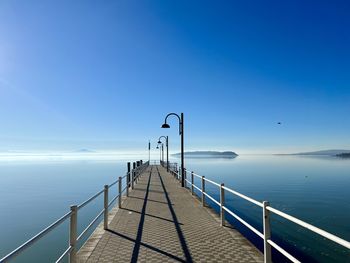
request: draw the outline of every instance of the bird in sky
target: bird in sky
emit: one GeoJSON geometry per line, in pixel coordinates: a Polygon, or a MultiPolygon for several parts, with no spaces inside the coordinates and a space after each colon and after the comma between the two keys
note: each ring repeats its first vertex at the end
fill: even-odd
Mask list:
{"type": "Polygon", "coordinates": [[[276,123],[279,125],[281,125],[281,122],[276,123]]]}

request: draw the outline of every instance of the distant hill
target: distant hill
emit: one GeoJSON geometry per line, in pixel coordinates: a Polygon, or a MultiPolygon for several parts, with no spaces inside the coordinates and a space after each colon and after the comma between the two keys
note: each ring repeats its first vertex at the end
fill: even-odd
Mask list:
{"type": "MultiPolygon", "coordinates": [[[[221,152],[217,151],[193,151],[189,152],[186,152],[184,153],[185,157],[200,158],[234,158],[238,156],[239,155],[234,152],[230,151],[225,151],[221,152]]],[[[179,153],[177,153],[175,154],[172,155],[178,157],[182,154],[179,153]]]]}
{"type": "Polygon", "coordinates": [[[350,153],[339,153],[341,154],[336,154],[337,157],[346,158],[350,158],[350,153]]]}
{"type": "Polygon", "coordinates": [[[325,150],[310,152],[305,152],[289,154],[284,154],[287,155],[311,155],[328,156],[335,156],[340,154],[349,153],[350,153],[350,150],[332,149],[330,150],[325,150]]]}
{"type": "Polygon", "coordinates": [[[87,149],[80,149],[73,152],[82,153],[94,153],[95,151],[87,149]]]}

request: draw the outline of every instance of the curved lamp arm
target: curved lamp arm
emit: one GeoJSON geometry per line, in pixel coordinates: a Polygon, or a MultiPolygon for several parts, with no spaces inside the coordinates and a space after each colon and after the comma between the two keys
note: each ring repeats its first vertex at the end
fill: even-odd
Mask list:
{"type": "Polygon", "coordinates": [[[167,118],[172,115],[177,117],[179,121],[179,135],[183,134],[182,133],[182,128],[181,130],[183,123],[182,125],[182,121],[179,115],[175,113],[170,113],[165,117],[165,121],[162,127],[163,128],[167,128],[171,127],[167,124],[167,118]]]}
{"type": "Polygon", "coordinates": [[[168,138],[165,136],[160,136],[158,140],[158,144],[161,143],[161,138],[164,138],[166,141],[166,146],[168,146],[168,138]]]}

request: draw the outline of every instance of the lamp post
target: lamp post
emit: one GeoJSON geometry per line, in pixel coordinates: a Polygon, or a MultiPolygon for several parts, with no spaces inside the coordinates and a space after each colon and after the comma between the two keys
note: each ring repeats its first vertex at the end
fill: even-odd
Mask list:
{"type": "Polygon", "coordinates": [[[160,151],[160,164],[162,161],[162,152],[163,144],[162,142],[159,148],[159,143],[156,148],[157,149],[161,150],[160,151]]]}
{"type": "Polygon", "coordinates": [[[164,145],[162,142],[161,146],[162,154],[162,165],[164,162],[164,145]]]}
{"type": "Polygon", "coordinates": [[[178,114],[174,113],[169,113],[165,118],[164,124],[160,127],[163,128],[170,128],[170,126],[171,125],[167,124],[167,118],[172,115],[177,117],[179,121],[179,134],[181,137],[181,186],[184,187],[184,147],[184,115],[185,114],[181,113],[181,118],[178,114]]]}
{"type": "Polygon", "coordinates": [[[169,172],[169,152],[168,148],[169,148],[168,140],[168,136],[160,136],[158,142],[158,144],[162,143],[161,140],[161,138],[165,138],[166,148],[167,153],[166,151],[167,158],[167,172],[169,172]]]}

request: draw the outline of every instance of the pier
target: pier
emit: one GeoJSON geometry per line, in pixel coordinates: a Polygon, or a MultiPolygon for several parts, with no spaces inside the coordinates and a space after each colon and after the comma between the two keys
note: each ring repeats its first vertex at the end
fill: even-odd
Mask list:
{"type": "Polygon", "coordinates": [[[270,221],[271,213],[289,221],[345,248],[350,252],[350,242],[277,209],[271,206],[268,201],[261,202],[205,177],[181,168],[183,174],[179,170],[177,164],[162,161],[151,164],[141,160],[131,164],[127,162],[127,172],[80,204],[71,206],[69,211],[34,236],[0,259],[0,263],[9,262],[63,223],[69,220],[69,238],[67,248],[63,251],[58,251],[59,257],[54,262],[67,262],[71,263],[82,262],[252,262],[272,263],[272,252],[281,254],[291,262],[300,263],[298,259],[275,241],[271,235],[272,231],[270,221]],[[240,198],[261,209],[263,230],[259,230],[232,211],[225,201],[227,195],[232,195],[240,198]],[[80,210],[88,206],[99,197],[103,197],[103,208],[89,224],[83,230],[78,233],[80,210]],[[230,224],[225,220],[232,217],[263,241],[263,248],[261,252],[230,224]],[[205,189],[208,184],[214,186],[219,194],[219,201],[205,189]],[[111,198],[109,194],[116,190],[117,194],[111,198]],[[217,206],[217,213],[211,206],[217,206]]]}
{"type": "Polygon", "coordinates": [[[112,209],[107,229],[101,224],[79,251],[77,256],[78,262],[263,262],[263,255],[238,232],[229,225],[225,227],[221,226],[219,217],[209,209],[202,206],[201,201],[180,185],[179,181],[161,166],[157,165],[151,165],[140,175],[138,180],[128,197],[123,198],[121,207],[112,209]]]}

